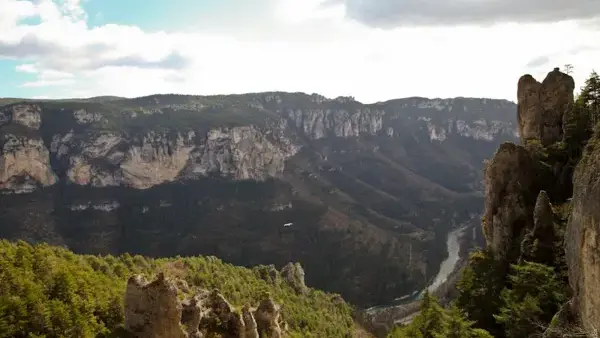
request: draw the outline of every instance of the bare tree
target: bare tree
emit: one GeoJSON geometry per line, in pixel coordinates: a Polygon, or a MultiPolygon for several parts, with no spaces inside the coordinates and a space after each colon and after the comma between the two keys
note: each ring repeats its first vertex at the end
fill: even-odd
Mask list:
{"type": "Polygon", "coordinates": [[[572,64],[566,64],[562,67],[564,68],[564,72],[569,75],[573,73],[573,68],[574,68],[572,64]]]}

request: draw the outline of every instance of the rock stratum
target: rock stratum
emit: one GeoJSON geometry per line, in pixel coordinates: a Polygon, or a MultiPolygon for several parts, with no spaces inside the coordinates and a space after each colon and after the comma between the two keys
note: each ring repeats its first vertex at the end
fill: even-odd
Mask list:
{"type": "MultiPolygon", "coordinates": [[[[122,98],[50,101],[5,100],[0,109],[0,237],[64,245],[79,253],[117,254],[127,252],[150,256],[215,255],[238,265],[274,264],[281,267],[291,261],[300,261],[307,271],[307,284],[342,294],[348,301],[365,306],[381,303],[425,286],[436,273],[446,253],[445,242],[449,229],[468,221],[481,212],[483,189],[482,162],[501,142],[516,140],[515,105],[507,101],[463,98],[447,99],[408,98],[366,105],[346,96],[332,99],[313,94],[277,92],[221,96],[156,95],[132,99],[122,98]]],[[[286,276],[295,280],[302,273],[295,271],[286,276]]],[[[536,109],[544,103],[529,104],[536,109]]]]}

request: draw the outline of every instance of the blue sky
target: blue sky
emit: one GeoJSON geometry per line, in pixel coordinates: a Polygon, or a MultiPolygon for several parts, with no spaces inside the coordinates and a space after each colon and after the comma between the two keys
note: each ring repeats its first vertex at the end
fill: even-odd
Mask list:
{"type": "Polygon", "coordinates": [[[252,1],[226,0],[174,0],[170,1],[160,0],[97,0],[84,2],[82,6],[89,16],[89,25],[94,26],[99,26],[110,23],[114,24],[135,25],[145,30],[176,30],[195,25],[199,21],[208,20],[212,17],[221,17],[233,8],[244,6],[252,1]]]}
{"type": "Polygon", "coordinates": [[[444,97],[465,96],[515,99],[516,80],[525,72],[541,78],[553,68],[568,63],[575,65],[575,80],[580,84],[600,59],[600,47],[594,43],[600,39],[600,2],[581,1],[581,6],[553,7],[531,0],[517,12],[510,4],[500,7],[487,2],[462,2],[451,8],[441,3],[433,9],[409,1],[400,3],[392,0],[31,0],[0,0],[0,79],[0,97],[87,97],[101,95],[138,96],[159,93],[219,94],[277,90],[315,92],[328,96],[351,95],[364,102],[411,96],[444,97]]]}

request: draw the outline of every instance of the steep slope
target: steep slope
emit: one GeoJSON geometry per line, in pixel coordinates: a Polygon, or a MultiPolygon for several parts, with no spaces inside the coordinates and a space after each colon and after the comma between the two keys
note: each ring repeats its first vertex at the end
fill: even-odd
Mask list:
{"type": "Polygon", "coordinates": [[[317,94],[285,93],[260,93],[212,97],[161,95],[131,99],[109,98],[11,103],[0,108],[0,237],[63,245],[82,253],[137,253],[152,256],[209,254],[239,265],[274,264],[280,267],[290,261],[300,261],[307,270],[307,284],[343,294],[348,301],[365,306],[387,301],[422,287],[434,276],[446,251],[445,244],[447,231],[474,218],[481,212],[482,189],[480,172],[484,158],[503,141],[516,139],[515,105],[507,101],[461,98],[442,100],[411,98],[366,105],[349,98],[328,99],[317,94]]]}

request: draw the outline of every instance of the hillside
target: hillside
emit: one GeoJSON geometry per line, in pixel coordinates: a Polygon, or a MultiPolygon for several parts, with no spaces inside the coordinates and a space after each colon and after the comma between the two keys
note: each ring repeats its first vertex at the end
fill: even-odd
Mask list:
{"type": "Polygon", "coordinates": [[[505,140],[516,140],[515,104],[507,101],[463,98],[447,99],[408,98],[366,105],[347,97],[331,99],[315,94],[275,92],[220,96],[157,95],[131,99],[117,97],[54,101],[8,102],[0,110],[0,237],[63,245],[78,253],[120,254],[125,252],[155,257],[183,255],[214,255],[230,263],[247,266],[274,263],[278,268],[290,261],[298,261],[306,268],[308,285],[342,294],[347,301],[364,307],[385,302],[423,287],[434,277],[444,256],[447,232],[476,218],[482,209],[482,161],[505,140]]]}
{"type": "MultiPolygon", "coordinates": [[[[200,321],[200,328],[209,338],[216,334],[234,334],[234,316],[246,315],[246,309],[260,310],[265,299],[270,299],[275,305],[271,314],[278,321],[271,323],[288,337],[350,337],[355,331],[350,308],[339,296],[307,288],[303,284],[303,276],[298,275],[295,265],[290,265],[280,272],[269,266],[260,266],[248,269],[227,264],[214,257],[200,257],[151,259],[136,255],[108,256],[77,255],[65,249],[43,244],[32,246],[23,242],[12,243],[2,239],[0,248],[0,337],[128,337],[128,329],[134,327],[136,312],[150,317],[155,316],[154,322],[144,324],[146,330],[154,330],[152,337],[159,337],[161,331],[167,328],[170,319],[179,327],[182,304],[169,310],[169,303],[178,300],[169,298],[167,289],[177,288],[180,298],[204,290],[217,290],[213,297],[220,299],[213,309],[208,308],[200,321]],[[157,273],[162,273],[167,279],[154,281],[153,289],[135,288],[141,277],[129,278],[135,275],[143,275],[153,279],[157,273]],[[169,311],[179,311],[179,317],[169,317],[169,311]],[[214,311],[219,319],[215,323],[209,311],[214,311]],[[142,299],[144,292],[150,293],[147,300],[142,299]]],[[[255,312],[256,321],[261,331],[260,313],[255,312]]]]}

